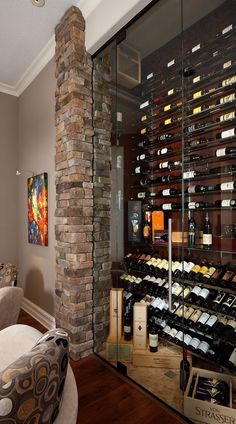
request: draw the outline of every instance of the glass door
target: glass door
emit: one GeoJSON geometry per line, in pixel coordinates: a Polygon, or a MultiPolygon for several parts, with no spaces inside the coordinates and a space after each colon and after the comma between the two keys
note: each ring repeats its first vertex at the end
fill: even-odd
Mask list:
{"type": "Polygon", "coordinates": [[[95,260],[94,309],[95,351],[135,381],[178,412],[195,421],[209,422],[210,407],[224,406],[226,417],[234,417],[233,395],[236,390],[236,381],[230,377],[236,370],[236,322],[235,201],[235,143],[236,129],[235,104],[236,98],[235,23],[236,9],[234,0],[174,0],[160,0],[105,49],[94,58],[94,117],[97,127],[95,131],[95,194],[99,219],[95,215],[95,227],[102,233],[95,235],[95,260]],[[96,160],[104,154],[104,164],[96,168],[96,160]]]}

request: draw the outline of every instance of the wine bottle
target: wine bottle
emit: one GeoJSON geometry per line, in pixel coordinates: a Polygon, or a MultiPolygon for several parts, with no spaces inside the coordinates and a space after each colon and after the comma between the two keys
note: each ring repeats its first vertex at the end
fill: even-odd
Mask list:
{"type": "Polygon", "coordinates": [[[187,162],[192,162],[202,160],[202,156],[199,156],[201,155],[195,153],[195,154],[186,155],[184,159],[184,162],[189,163],[187,162]]]}
{"type": "Polygon", "coordinates": [[[225,199],[223,200],[216,200],[215,202],[215,206],[218,207],[235,207],[236,205],[236,200],[232,199],[225,199]]]}
{"type": "Polygon", "coordinates": [[[139,166],[135,168],[134,171],[135,174],[144,174],[151,173],[151,169],[147,167],[143,166],[139,166]]]}
{"type": "Polygon", "coordinates": [[[187,192],[190,194],[195,193],[199,193],[206,192],[207,190],[207,186],[201,185],[192,185],[187,188],[187,192]]]}
{"type": "Polygon", "coordinates": [[[188,348],[195,352],[197,351],[198,347],[199,346],[201,342],[199,338],[195,337],[193,337],[188,346],[188,348]]]}
{"type": "Polygon", "coordinates": [[[160,182],[168,182],[181,180],[181,176],[179,175],[164,175],[166,176],[162,176],[160,180],[160,182]]]}
{"type": "Polygon", "coordinates": [[[197,328],[202,331],[204,332],[204,326],[206,322],[207,322],[210,317],[210,314],[206,312],[203,312],[196,324],[197,328]]]}
{"type": "Polygon", "coordinates": [[[236,368],[236,348],[233,348],[231,353],[228,359],[228,363],[227,364],[229,368],[235,370],[236,368]]]}
{"type": "Polygon", "coordinates": [[[191,246],[195,246],[196,242],[196,223],[190,211],[189,210],[188,221],[188,245],[191,246]]]}
{"type": "Polygon", "coordinates": [[[207,353],[210,348],[210,344],[205,341],[201,341],[197,349],[197,353],[198,352],[202,355],[204,356],[208,354],[207,353]]]}
{"type": "Polygon", "coordinates": [[[220,138],[225,139],[223,138],[234,137],[232,136],[236,135],[236,128],[232,128],[221,132],[219,135],[220,138]]]}
{"type": "Polygon", "coordinates": [[[164,133],[166,134],[162,134],[157,137],[157,141],[168,141],[172,139],[173,139],[174,135],[171,133],[164,133]]]}
{"type": "Polygon", "coordinates": [[[157,327],[153,324],[152,324],[149,329],[149,348],[150,352],[157,352],[158,348],[158,336],[157,327]]]}
{"type": "Polygon", "coordinates": [[[132,318],[131,313],[126,312],[124,316],[124,338],[126,341],[130,341],[132,337],[132,327],[131,329],[132,318]]]}
{"type": "Polygon", "coordinates": [[[204,330],[203,331],[207,333],[212,334],[213,330],[214,331],[213,329],[217,322],[218,318],[217,316],[212,314],[206,322],[204,326],[204,330]]]}
{"type": "Polygon", "coordinates": [[[189,146],[191,147],[195,147],[199,145],[201,145],[207,143],[207,139],[205,138],[198,138],[200,139],[196,139],[189,142],[189,146]]]}
{"type": "Polygon", "coordinates": [[[206,284],[208,284],[211,279],[212,275],[215,273],[216,269],[214,266],[210,266],[208,269],[208,271],[204,274],[203,274],[202,278],[202,282],[206,284]]]}
{"type": "Polygon", "coordinates": [[[143,236],[145,241],[148,242],[150,241],[151,235],[151,211],[145,211],[144,214],[143,232],[143,236]]]}
{"type": "Polygon", "coordinates": [[[230,315],[230,312],[232,307],[236,300],[236,295],[231,294],[227,296],[227,297],[223,302],[221,308],[221,313],[230,315]]]}
{"type": "Polygon", "coordinates": [[[232,190],[236,189],[236,181],[231,181],[223,183],[222,182],[219,186],[219,189],[222,191],[232,190]]]}
{"type": "Polygon", "coordinates": [[[155,236],[155,241],[159,241],[168,242],[168,233],[158,234],[158,232],[155,236]]]}
{"type": "Polygon", "coordinates": [[[195,303],[197,299],[199,294],[201,291],[201,287],[197,286],[195,286],[192,290],[187,298],[187,302],[190,303],[195,303]]]}
{"type": "MultiPolygon", "coordinates": [[[[186,388],[188,381],[190,373],[190,364],[187,358],[187,350],[185,349],[183,349],[183,357],[180,363],[180,389],[184,391],[186,388]]],[[[177,338],[178,334],[178,332],[176,336],[177,338]]]]}
{"type": "Polygon", "coordinates": [[[226,293],[222,292],[219,292],[213,300],[212,299],[211,309],[216,310],[214,311],[219,311],[223,302],[226,298],[226,293]]]}
{"type": "Polygon", "coordinates": [[[206,288],[202,288],[200,292],[198,294],[197,298],[196,298],[194,303],[200,306],[205,305],[203,304],[207,305],[207,301],[210,295],[210,290],[206,288]]]}
{"type": "Polygon", "coordinates": [[[224,338],[229,340],[233,336],[236,329],[236,321],[233,319],[229,319],[226,324],[224,335],[224,338]]]}
{"type": "Polygon", "coordinates": [[[158,156],[161,155],[165,155],[173,152],[173,149],[169,147],[167,148],[158,149],[156,153],[158,156]]]}
{"type": "Polygon", "coordinates": [[[227,155],[235,154],[236,152],[236,147],[232,146],[233,147],[229,147],[217,149],[215,153],[217,157],[223,157],[227,155]]]}
{"type": "Polygon", "coordinates": [[[191,179],[197,177],[203,176],[207,174],[201,171],[193,170],[195,171],[187,171],[183,173],[183,179],[191,179]]]}
{"type": "Polygon", "coordinates": [[[178,191],[178,190],[174,188],[169,188],[171,189],[165,189],[160,191],[160,194],[165,197],[166,196],[171,196],[176,195],[180,193],[180,191],[178,191]]]}
{"type": "Polygon", "coordinates": [[[212,227],[210,222],[209,219],[208,212],[205,217],[205,220],[203,228],[203,247],[206,248],[211,248],[212,244],[212,227]]]}
{"type": "Polygon", "coordinates": [[[181,204],[174,202],[170,203],[166,203],[162,204],[161,205],[162,210],[179,210],[177,209],[181,210],[181,204]]]}
{"type": "Polygon", "coordinates": [[[192,321],[195,325],[201,316],[202,314],[202,311],[198,309],[195,309],[194,313],[189,317],[189,321],[192,321]]]}

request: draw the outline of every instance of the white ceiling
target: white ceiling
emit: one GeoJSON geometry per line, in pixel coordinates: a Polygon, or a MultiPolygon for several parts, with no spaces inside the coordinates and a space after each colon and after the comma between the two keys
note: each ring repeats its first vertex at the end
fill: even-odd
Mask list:
{"type": "MultiPolygon", "coordinates": [[[[84,17],[102,0],[45,0],[45,7],[35,7],[30,0],[0,0],[0,91],[8,92],[16,95],[23,91],[22,83],[33,64],[42,57],[46,55],[50,48],[54,49],[54,29],[67,9],[73,5],[80,7],[84,17]]],[[[45,60],[47,64],[47,56],[43,59],[45,60]]]]}

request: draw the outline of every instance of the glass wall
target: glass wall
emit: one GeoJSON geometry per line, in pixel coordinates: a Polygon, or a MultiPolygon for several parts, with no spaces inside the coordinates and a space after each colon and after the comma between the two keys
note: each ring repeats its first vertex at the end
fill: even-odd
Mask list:
{"type": "Polygon", "coordinates": [[[107,202],[107,214],[103,214],[107,237],[95,239],[94,328],[96,352],[171,407],[195,421],[213,422],[207,412],[212,404],[223,409],[225,416],[236,418],[233,402],[233,394],[236,389],[236,380],[232,377],[236,370],[236,297],[235,226],[236,184],[235,179],[236,129],[235,106],[236,102],[235,31],[236,4],[234,0],[160,0],[122,33],[118,38],[94,58],[95,184],[95,201],[105,197],[107,202]],[[96,169],[96,154],[105,156],[103,169],[96,169]],[[98,261],[105,250],[108,254],[108,261],[98,261]]]}

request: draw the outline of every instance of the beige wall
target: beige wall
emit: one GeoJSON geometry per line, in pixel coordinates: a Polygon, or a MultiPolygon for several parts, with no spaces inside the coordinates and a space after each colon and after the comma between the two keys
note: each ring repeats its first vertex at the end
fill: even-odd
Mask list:
{"type": "Polygon", "coordinates": [[[17,233],[18,217],[16,212],[17,198],[17,179],[16,175],[17,159],[18,118],[18,98],[6,94],[0,93],[0,128],[1,130],[0,139],[0,209],[1,213],[0,218],[0,262],[12,262],[17,264],[17,233]]]}
{"type": "Polygon", "coordinates": [[[55,265],[55,239],[54,235],[55,191],[54,153],[55,139],[54,116],[55,103],[54,98],[55,89],[54,64],[53,59],[41,72],[38,76],[24,92],[19,99],[19,166],[21,173],[19,178],[18,223],[18,243],[19,285],[24,288],[25,297],[49,313],[53,315],[54,307],[55,265]],[[49,212],[48,216],[49,226],[49,243],[48,247],[43,247],[34,245],[28,243],[27,227],[27,179],[34,174],[38,174],[44,172],[48,172],[48,200],[49,212]]]}

